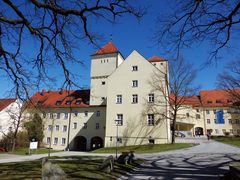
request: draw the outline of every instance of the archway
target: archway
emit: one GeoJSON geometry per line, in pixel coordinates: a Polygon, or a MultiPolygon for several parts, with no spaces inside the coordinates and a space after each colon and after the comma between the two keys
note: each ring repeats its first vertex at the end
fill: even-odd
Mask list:
{"type": "Polygon", "coordinates": [[[87,144],[87,139],[83,136],[78,136],[74,138],[74,146],[73,150],[78,151],[86,151],[87,147],[86,148],[87,144]]]}
{"type": "Polygon", "coordinates": [[[91,140],[91,150],[93,150],[98,149],[103,147],[103,141],[101,137],[95,136],[97,137],[93,137],[91,140]]]}
{"type": "Polygon", "coordinates": [[[203,135],[203,128],[201,127],[196,127],[195,129],[195,133],[196,137],[198,135],[200,135],[198,136],[203,135]]]}

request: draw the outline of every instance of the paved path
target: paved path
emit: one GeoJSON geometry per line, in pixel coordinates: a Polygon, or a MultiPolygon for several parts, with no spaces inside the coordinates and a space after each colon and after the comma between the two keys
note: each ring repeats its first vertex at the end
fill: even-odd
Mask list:
{"type": "Polygon", "coordinates": [[[157,154],[147,155],[141,156],[146,159],[146,162],[139,167],[135,169],[132,173],[126,176],[119,179],[127,179],[142,180],[146,179],[151,180],[161,180],[159,179],[167,180],[180,179],[185,180],[189,179],[194,180],[212,180],[218,179],[223,176],[223,174],[227,172],[229,168],[229,162],[236,161],[240,161],[240,149],[232,146],[220,143],[213,141],[208,141],[204,139],[198,140],[200,145],[193,147],[185,149],[174,151],[170,151],[157,154]]]}

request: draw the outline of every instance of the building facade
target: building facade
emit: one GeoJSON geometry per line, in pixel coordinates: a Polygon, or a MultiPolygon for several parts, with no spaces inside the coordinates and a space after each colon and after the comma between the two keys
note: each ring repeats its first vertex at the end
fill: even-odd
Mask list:
{"type": "Polygon", "coordinates": [[[177,126],[177,130],[183,132],[187,135],[191,136],[200,135],[206,135],[208,132],[215,136],[234,135],[240,135],[240,111],[239,107],[234,106],[234,100],[226,91],[222,90],[204,90],[199,92],[199,96],[186,97],[181,109],[178,114],[177,126]]]}
{"type": "Polygon", "coordinates": [[[35,112],[40,113],[45,125],[44,128],[44,144],[54,149],[59,149],[79,150],[83,151],[103,147],[111,147],[116,145],[116,142],[119,146],[126,145],[135,145],[153,143],[168,143],[170,140],[170,123],[168,119],[164,118],[159,118],[147,108],[149,104],[153,105],[155,101],[159,99],[165,106],[157,109],[168,114],[168,107],[167,102],[162,99],[162,94],[155,94],[154,90],[151,86],[151,81],[154,74],[162,75],[162,81],[164,86],[167,90],[164,78],[168,77],[168,62],[160,57],[154,56],[148,60],[136,51],[133,51],[125,60],[114,44],[110,42],[91,56],[91,86],[90,90],[82,90],[70,91],[66,90],[52,91],[44,91],[36,93],[31,99],[31,105],[28,105],[26,112],[30,117],[35,112]]]}
{"type": "MultiPolygon", "coordinates": [[[[0,141],[3,137],[3,136],[8,134],[8,132],[14,130],[16,127],[17,122],[21,112],[21,103],[18,99],[12,98],[10,99],[0,99],[0,141]]],[[[19,129],[21,128],[20,126],[19,129]]]]}

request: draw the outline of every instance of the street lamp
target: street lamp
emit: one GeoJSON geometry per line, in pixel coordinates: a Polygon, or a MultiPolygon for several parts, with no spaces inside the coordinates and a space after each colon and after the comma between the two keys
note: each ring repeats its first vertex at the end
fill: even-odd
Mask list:
{"type": "Polygon", "coordinates": [[[117,129],[116,134],[116,158],[117,160],[118,150],[118,128],[120,119],[119,121],[118,119],[116,120],[115,121],[117,129]]]}

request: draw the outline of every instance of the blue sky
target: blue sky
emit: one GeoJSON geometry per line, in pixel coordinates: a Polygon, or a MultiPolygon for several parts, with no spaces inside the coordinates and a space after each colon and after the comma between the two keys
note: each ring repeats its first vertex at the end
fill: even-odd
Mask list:
{"type": "MultiPolygon", "coordinates": [[[[103,46],[111,40],[111,36],[113,42],[121,52],[125,58],[134,50],[138,51],[146,58],[156,55],[169,59],[172,55],[164,53],[164,49],[154,44],[155,43],[152,39],[156,22],[156,17],[159,15],[163,15],[172,9],[168,5],[168,1],[150,0],[148,1],[141,1],[141,3],[146,3],[145,5],[149,7],[146,15],[139,21],[132,17],[127,15],[119,19],[116,24],[112,24],[101,21],[91,24],[91,29],[104,35],[104,38],[99,45],[103,46]]],[[[237,48],[232,51],[222,51],[223,57],[219,62],[205,68],[198,72],[198,75],[195,83],[201,86],[202,89],[216,89],[216,77],[223,69],[226,63],[238,57],[237,48]]],[[[94,53],[97,49],[92,45],[91,45],[86,42],[80,42],[79,49],[75,53],[78,58],[83,61],[84,65],[69,64],[70,69],[81,77],[77,82],[82,87],[90,87],[90,65],[91,59],[90,55],[94,53]]],[[[200,44],[194,44],[191,48],[187,48],[182,51],[182,55],[188,61],[194,64],[194,67],[198,69],[207,61],[208,53],[211,48],[207,42],[203,42],[200,44]]],[[[62,76],[59,72],[60,71],[52,68],[51,73],[55,75],[57,82],[50,87],[42,86],[38,89],[33,89],[33,92],[42,89],[40,88],[49,89],[56,89],[60,88],[63,81],[62,76]]],[[[12,87],[12,83],[6,78],[1,77],[2,79],[0,86],[0,98],[8,97],[8,90],[12,87]]],[[[29,52],[34,51],[34,41],[28,41],[30,42],[23,47],[29,52]]]]}

